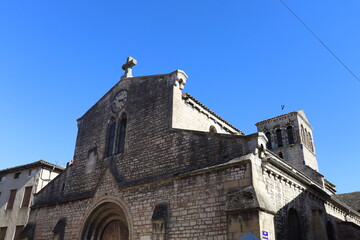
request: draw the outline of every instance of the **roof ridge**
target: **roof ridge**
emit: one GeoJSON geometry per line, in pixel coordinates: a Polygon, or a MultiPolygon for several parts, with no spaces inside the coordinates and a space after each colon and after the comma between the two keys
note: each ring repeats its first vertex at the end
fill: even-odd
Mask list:
{"type": "Polygon", "coordinates": [[[31,168],[37,166],[45,165],[47,166],[56,168],[60,170],[64,170],[66,168],[46,161],[42,159],[39,160],[34,162],[33,162],[25,164],[12,167],[8,168],[7,168],[0,170],[0,174],[2,174],[15,171],[18,169],[24,169],[31,168]]]}
{"type": "Polygon", "coordinates": [[[283,116],[295,113],[299,114],[300,111],[303,111],[301,110],[296,110],[298,111],[294,111],[284,114],[280,115],[270,118],[260,121],[256,123],[255,124],[255,125],[268,121],[273,120],[280,117],[284,117],[283,116]]]}

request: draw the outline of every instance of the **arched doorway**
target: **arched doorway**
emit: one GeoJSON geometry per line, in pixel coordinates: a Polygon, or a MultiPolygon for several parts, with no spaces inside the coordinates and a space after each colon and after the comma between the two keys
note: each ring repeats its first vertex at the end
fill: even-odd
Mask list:
{"type": "Polygon", "coordinates": [[[128,221],[126,215],[124,211],[117,203],[108,201],[109,202],[103,202],[99,204],[92,210],[90,214],[87,218],[83,227],[81,238],[83,240],[129,240],[130,238],[128,221]]]}

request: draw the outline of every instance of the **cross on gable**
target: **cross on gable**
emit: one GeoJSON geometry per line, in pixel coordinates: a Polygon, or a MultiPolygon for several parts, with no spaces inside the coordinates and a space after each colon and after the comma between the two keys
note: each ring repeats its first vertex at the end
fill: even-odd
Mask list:
{"type": "Polygon", "coordinates": [[[126,71],[125,72],[123,76],[121,77],[122,79],[125,78],[132,77],[132,67],[136,65],[137,64],[137,60],[130,56],[127,59],[126,63],[122,66],[122,69],[126,71]]]}

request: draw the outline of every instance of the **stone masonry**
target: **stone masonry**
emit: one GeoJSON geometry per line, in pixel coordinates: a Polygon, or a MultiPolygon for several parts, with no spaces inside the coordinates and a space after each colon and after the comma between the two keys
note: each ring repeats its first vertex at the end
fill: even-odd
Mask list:
{"type": "MultiPolygon", "coordinates": [[[[293,152],[282,149],[286,154],[281,158],[273,148],[267,149],[268,138],[265,133],[267,129],[278,129],[267,122],[260,122],[258,133],[246,135],[206,107],[189,94],[183,92],[188,77],[180,69],[168,74],[132,77],[130,69],[137,63],[133,58],[128,58],[129,64],[125,66],[126,75],[78,120],[78,132],[73,163],[67,169],[36,195],[35,203],[32,207],[29,223],[35,225],[34,239],[105,239],[168,240],[183,239],[235,240],[250,233],[261,239],[355,239],[360,233],[360,214],[334,197],[335,188],[318,172],[316,157],[309,160],[304,154],[292,158],[293,152]]],[[[294,146],[303,144],[301,134],[296,132],[300,125],[291,121],[294,134],[294,146]]],[[[298,119],[306,115],[302,112],[281,116],[288,123],[290,119],[298,119]]],[[[314,145],[308,145],[315,157],[314,145]]],[[[283,128],[282,133],[285,138],[287,132],[283,128]]],[[[307,132],[312,134],[310,123],[307,132]]]]}

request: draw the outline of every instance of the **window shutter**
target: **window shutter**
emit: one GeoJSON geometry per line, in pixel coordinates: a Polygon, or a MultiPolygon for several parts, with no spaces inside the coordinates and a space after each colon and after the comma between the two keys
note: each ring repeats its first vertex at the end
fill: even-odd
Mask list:
{"type": "Polygon", "coordinates": [[[21,208],[22,207],[29,207],[30,200],[32,191],[32,187],[30,186],[31,187],[26,187],[25,190],[24,196],[22,204],[21,208]]]}
{"type": "Polygon", "coordinates": [[[7,205],[7,209],[12,209],[13,207],[14,202],[15,200],[17,189],[13,189],[10,191],[10,195],[9,200],[7,205]]]}
{"type": "Polygon", "coordinates": [[[19,225],[21,226],[16,226],[15,234],[14,239],[15,240],[20,240],[20,234],[24,227],[24,225],[19,225]]]}
{"type": "Polygon", "coordinates": [[[7,227],[1,227],[0,230],[0,240],[4,240],[6,236],[7,227]]]}

